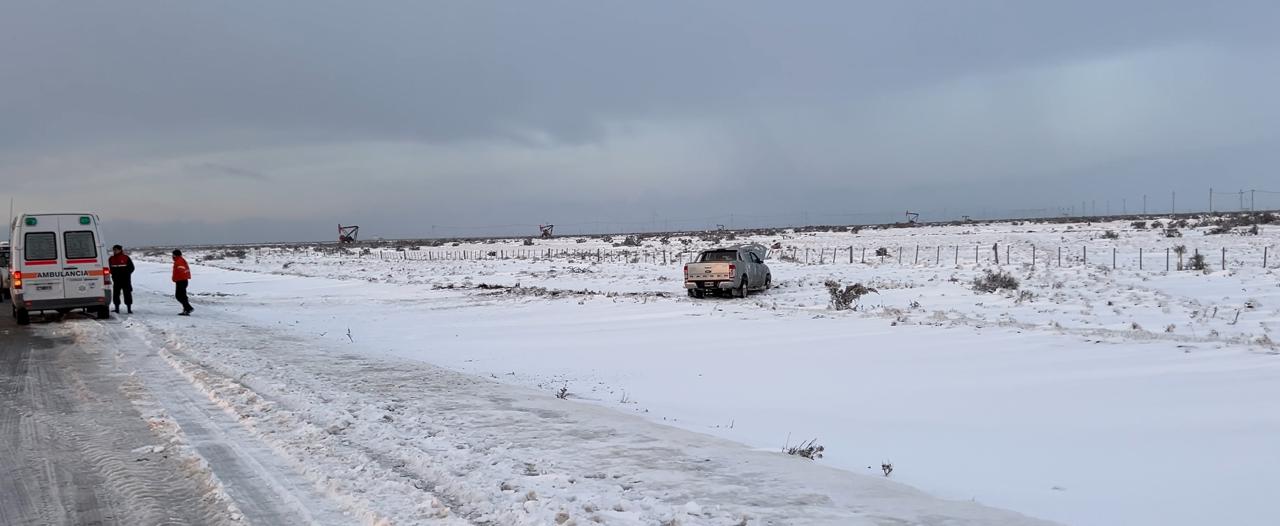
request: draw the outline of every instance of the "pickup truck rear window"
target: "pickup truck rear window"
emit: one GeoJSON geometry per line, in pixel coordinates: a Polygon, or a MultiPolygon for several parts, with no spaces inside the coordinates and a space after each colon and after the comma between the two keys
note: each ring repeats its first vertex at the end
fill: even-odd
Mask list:
{"type": "Polygon", "coordinates": [[[45,261],[57,259],[57,241],[56,234],[52,232],[36,232],[25,234],[23,248],[25,261],[45,261]]]}
{"type": "Polygon", "coordinates": [[[703,253],[700,262],[731,262],[736,260],[736,251],[710,251],[703,253]]]}

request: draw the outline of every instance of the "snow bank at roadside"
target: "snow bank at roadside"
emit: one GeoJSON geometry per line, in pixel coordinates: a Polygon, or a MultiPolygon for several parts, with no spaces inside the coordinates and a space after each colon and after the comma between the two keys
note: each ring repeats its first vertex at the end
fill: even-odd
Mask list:
{"type": "Polygon", "coordinates": [[[147,319],[147,335],[164,345],[166,359],[263,439],[291,458],[316,482],[349,499],[348,507],[366,507],[365,519],[402,524],[789,524],[1036,524],[1041,522],[968,503],[941,501],[891,481],[851,474],[778,453],[754,452],[722,440],[656,425],[599,407],[563,400],[410,361],[354,355],[327,341],[305,338],[230,314],[204,311],[199,319],[147,319]]]}

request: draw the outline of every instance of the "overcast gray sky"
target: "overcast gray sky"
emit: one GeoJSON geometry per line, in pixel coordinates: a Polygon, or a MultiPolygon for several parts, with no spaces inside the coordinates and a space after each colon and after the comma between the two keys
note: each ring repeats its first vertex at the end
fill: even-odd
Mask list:
{"type": "MultiPolygon", "coordinates": [[[[134,244],[329,239],[338,222],[360,224],[365,237],[535,232],[537,223],[556,222],[562,230],[680,228],[786,222],[840,223],[898,219],[907,208],[933,218],[1087,206],[1139,209],[1145,193],[1151,210],[1168,210],[1171,191],[1178,191],[1179,209],[1207,207],[1207,188],[1280,190],[1275,168],[1280,160],[1280,2],[1131,1],[639,2],[589,1],[486,2],[482,1],[76,2],[4,0],[0,13],[0,197],[15,197],[19,211],[92,210],[102,213],[112,238],[134,244]]],[[[1280,194],[1264,194],[1257,205],[1280,209],[1280,194]]]]}

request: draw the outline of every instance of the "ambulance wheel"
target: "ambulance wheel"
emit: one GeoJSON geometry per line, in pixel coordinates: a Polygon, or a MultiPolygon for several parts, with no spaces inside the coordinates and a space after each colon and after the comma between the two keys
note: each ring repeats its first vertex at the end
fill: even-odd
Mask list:
{"type": "Polygon", "coordinates": [[[110,312],[109,307],[105,306],[96,307],[96,315],[97,319],[102,320],[110,319],[110,312]]]}
{"type": "Polygon", "coordinates": [[[17,309],[15,306],[14,312],[14,316],[18,325],[26,325],[30,324],[30,315],[28,310],[22,309],[17,309]]]}

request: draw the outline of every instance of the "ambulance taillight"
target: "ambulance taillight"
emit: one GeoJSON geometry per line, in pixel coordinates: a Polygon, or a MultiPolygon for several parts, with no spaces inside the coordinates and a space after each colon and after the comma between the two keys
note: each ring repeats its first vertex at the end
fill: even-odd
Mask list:
{"type": "Polygon", "coordinates": [[[103,272],[103,278],[104,286],[111,286],[111,276],[109,267],[104,267],[103,272]]]}
{"type": "Polygon", "coordinates": [[[23,286],[22,275],[21,271],[12,271],[12,281],[14,289],[21,290],[23,286]]]}

